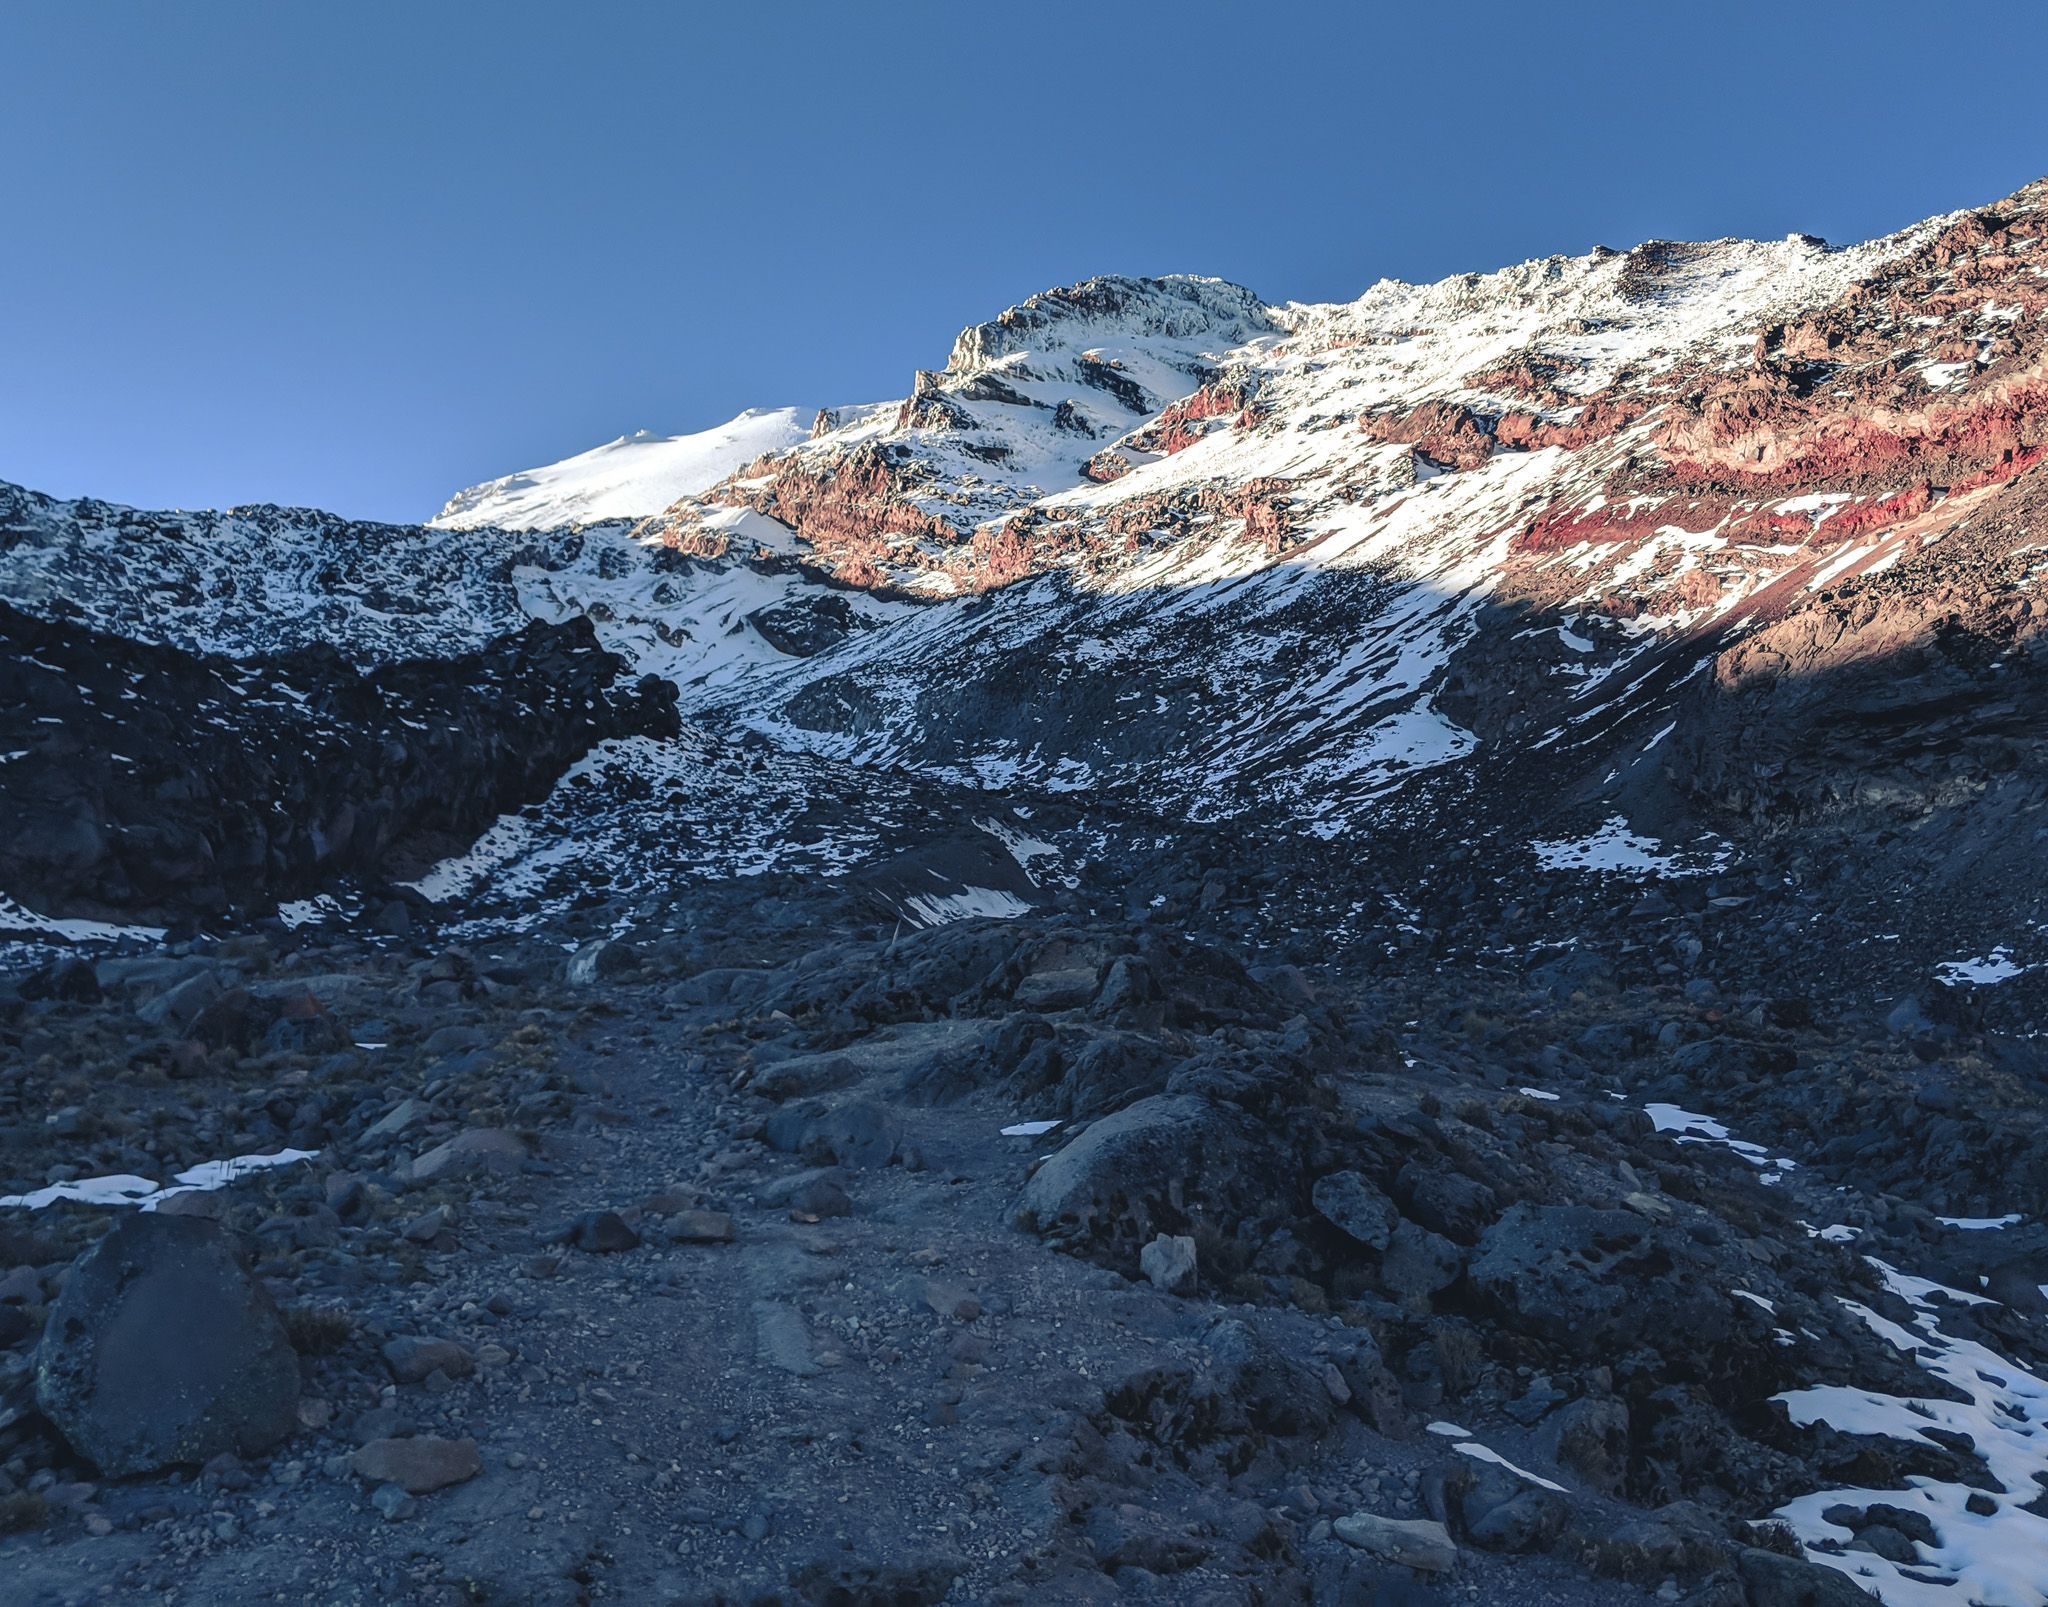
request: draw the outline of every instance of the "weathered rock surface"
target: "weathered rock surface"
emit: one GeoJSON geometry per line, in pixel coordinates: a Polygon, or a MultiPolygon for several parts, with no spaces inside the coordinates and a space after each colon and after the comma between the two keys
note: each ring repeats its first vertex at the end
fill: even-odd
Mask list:
{"type": "Polygon", "coordinates": [[[196,1218],[126,1211],[71,1272],[51,1314],[36,1357],[36,1401],[73,1447],[106,1475],[120,1476],[206,1461],[224,1453],[246,1456],[265,1451],[293,1429],[300,1388],[299,1364],[270,1298],[244,1268],[232,1240],[213,1224],[196,1218]]]}

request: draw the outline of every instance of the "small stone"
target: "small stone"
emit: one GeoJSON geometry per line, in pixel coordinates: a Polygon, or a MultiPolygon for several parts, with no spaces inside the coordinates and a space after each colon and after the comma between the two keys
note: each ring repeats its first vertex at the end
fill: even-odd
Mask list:
{"type": "Polygon", "coordinates": [[[732,1243],[735,1238],[732,1217],[726,1213],[691,1209],[677,1212],[672,1219],[671,1230],[674,1240],[679,1243],[712,1244],[732,1243]]]}
{"type": "Polygon", "coordinates": [[[1140,1255],[1140,1267],[1143,1274],[1155,1287],[1170,1294],[1182,1295],[1194,1292],[1198,1279],[1196,1240],[1191,1237],[1160,1234],[1144,1247],[1140,1255]]]}
{"type": "Polygon", "coordinates": [[[351,1460],[352,1469],[358,1476],[399,1487],[405,1493],[419,1496],[471,1479],[484,1471],[475,1439],[450,1440],[429,1436],[375,1440],[359,1449],[351,1460]]]}
{"type": "Polygon", "coordinates": [[[588,1213],[573,1224],[566,1235],[566,1242],[577,1249],[592,1253],[620,1253],[638,1248],[642,1242],[640,1234],[616,1212],[607,1210],[588,1213]]]}
{"type": "Polygon", "coordinates": [[[402,1520],[412,1515],[418,1504],[399,1483],[392,1482],[379,1485],[370,1498],[372,1503],[387,1522],[402,1520]]]}
{"type": "Polygon", "coordinates": [[[395,1381],[401,1384],[418,1384],[437,1371],[450,1378],[467,1377],[474,1369],[474,1358],[468,1349],[456,1341],[415,1336],[400,1336],[382,1346],[382,1354],[395,1381]]]}

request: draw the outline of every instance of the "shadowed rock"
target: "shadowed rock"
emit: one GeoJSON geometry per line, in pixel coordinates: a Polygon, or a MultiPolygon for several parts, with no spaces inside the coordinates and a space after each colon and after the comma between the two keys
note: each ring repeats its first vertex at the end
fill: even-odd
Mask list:
{"type": "Polygon", "coordinates": [[[74,1266],[50,1317],[36,1360],[37,1402],[73,1448],[109,1476],[206,1461],[220,1453],[254,1456],[282,1439],[293,1428],[300,1384],[298,1364],[272,1300],[243,1267],[232,1240],[205,1219],[135,1212],[121,1216],[106,1236],[74,1266]]]}

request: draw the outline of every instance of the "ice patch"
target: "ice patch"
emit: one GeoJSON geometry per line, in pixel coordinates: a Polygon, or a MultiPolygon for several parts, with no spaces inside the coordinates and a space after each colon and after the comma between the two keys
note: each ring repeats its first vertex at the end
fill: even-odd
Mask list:
{"type": "Polygon", "coordinates": [[[333,895],[320,894],[308,899],[279,903],[277,910],[278,917],[288,928],[293,929],[320,923],[344,913],[343,906],[333,895]]]}
{"type": "Polygon", "coordinates": [[[1029,1120],[1000,1128],[1000,1136],[1015,1137],[1035,1137],[1052,1131],[1062,1125],[1062,1119],[1029,1120]]]}
{"type": "Polygon", "coordinates": [[[974,823],[978,828],[999,840],[1019,866],[1036,883],[1041,875],[1033,869],[1034,861],[1048,857],[1056,868],[1062,856],[1058,848],[998,818],[977,818],[974,823]]]}
{"type": "Polygon", "coordinates": [[[1779,1181],[1785,1173],[1796,1168],[1798,1162],[1788,1157],[1773,1157],[1760,1145],[1734,1138],[1727,1127],[1713,1118],[1686,1110],[1675,1104],[1654,1101],[1644,1106],[1656,1131],[1671,1133],[1679,1143],[1703,1143],[1727,1148],[1765,1173],[1761,1181],[1768,1183],[1779,1181]]]}
{"type": "Polygon", "coordinates": [[[495,870],[514,859],[529,846],[533,836],[532,823],[518,814],[501,815],[465,853],[442,860],[409,886],[435,904],[462,897],[482,882],[495,870]]]}
{"type": "Polygon", "coordinates": [[[1496,1464],[1526,1481],[1559,1493],[1567,1493],[1565,1486],[1521,1467],[1476,1440],[1454,1445],[1454,1452],[1478,1460],[1496,1464]]]}
{"type": "Polygon", "coordinates": [[[970,886],[951,894],[912,895],[905,900],[906,911],[919,927],[930,928],[969,918],[1011,919],[1029,913],[1032,906],[1018,895],[1004,890],[970,886]]]}

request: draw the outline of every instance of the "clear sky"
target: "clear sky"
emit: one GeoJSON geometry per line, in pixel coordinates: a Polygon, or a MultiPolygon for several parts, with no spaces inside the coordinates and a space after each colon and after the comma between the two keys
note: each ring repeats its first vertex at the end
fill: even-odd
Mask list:
{"type": "Polygon", "coordinates": [[[0,478],[150,507],[300,502],[365,517],[424,518],[461,485],[570,454],[632,429],[700,429],[750,405],[819,405],[905,394],[915,367],[940,365],[955,331],[1043,288],[1103,271],[1217,273],[1276,299],[1350,299],[1382,275],[1420,280],[1603,243],[1804,230],[1847,241],[2005,194],[2048,170],[2048,7],[2035,3],[1474,3],[903,3],[577,4],[6,1],[0,17],[0,478]]]}

